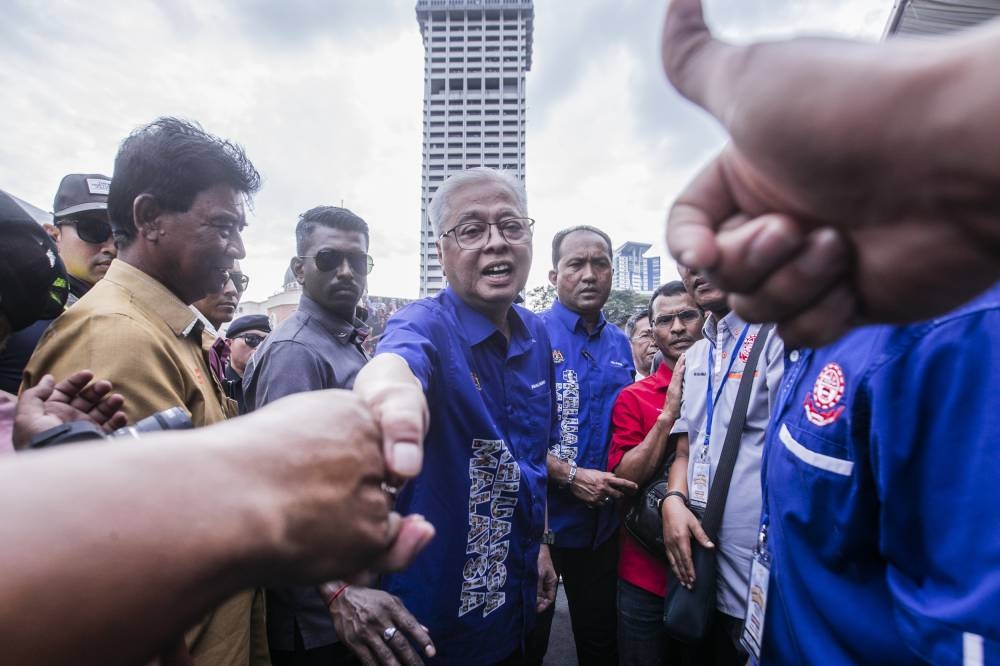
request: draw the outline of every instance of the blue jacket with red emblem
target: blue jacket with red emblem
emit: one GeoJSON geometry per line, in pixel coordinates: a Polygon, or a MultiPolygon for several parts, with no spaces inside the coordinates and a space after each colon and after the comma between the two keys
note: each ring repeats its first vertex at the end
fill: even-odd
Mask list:
{"type": "Polygon", "coordinates": [[[996,287],[974,302],[938,320],[906,327],[860,329],[821,351],[790,351],[778,405],[769,430],[764,463],[764,516],[772,562],[762,658],[763,664],[999,664],[1000,660],[1000,414],[1000,288],[996,287]]]}

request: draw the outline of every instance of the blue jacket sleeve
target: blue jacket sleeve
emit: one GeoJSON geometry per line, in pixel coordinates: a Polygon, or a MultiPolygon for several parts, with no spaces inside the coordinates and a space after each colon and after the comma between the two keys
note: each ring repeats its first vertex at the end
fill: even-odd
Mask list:
{"type": "Polygon", "coordinates": [[[950,317],[924,327],[901,328],[886,347],[890,358],[870,376],[870,458],[881,509],[879,549],[887,562],[887,584],[893,599],[897,626],[911,649],[932,664],[962,664],[964,655],[982,653],[986,663],[1000,663],[1000,520],[996,517],[1000,499],[1000,413],[996,397],[1000,392],[1000,311],[996,307],[950,317]]]}

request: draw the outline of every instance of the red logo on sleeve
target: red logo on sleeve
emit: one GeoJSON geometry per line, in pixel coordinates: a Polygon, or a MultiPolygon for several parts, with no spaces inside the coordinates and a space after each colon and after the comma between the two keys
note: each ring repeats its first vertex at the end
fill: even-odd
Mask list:
{"type": "Polygon", "coordinates": [[[843,371],[839,364],[832,362],[823,367],[814,384],[813,391],[806,395],[804,406],[807,418],[813,424],[819,426],[826,426],[836,421],[844,410],[844,405],[840,404],[845,390],[845,379],[843,371]]]}

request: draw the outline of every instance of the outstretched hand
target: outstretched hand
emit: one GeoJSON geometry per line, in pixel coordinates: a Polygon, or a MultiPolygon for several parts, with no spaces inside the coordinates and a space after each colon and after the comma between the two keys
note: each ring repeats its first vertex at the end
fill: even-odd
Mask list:
{"type": "Polygon", "coordinates": [[[882,46],[813,38],[736,47],[715,39],[705,25],[700,0],[672,0],[663,29],[662,56],[666,74],[680,93],[715,116],[730,131],[731,143],[682,191],[669,214],[667,236],[668,249],[682,264],[705,272],[715,284],[729,292],[732,308],[751,321],[777,321],[785,344],[823,344],[865,321],[911,321],[947,311],[991,285],[1000,275],[1000,228],[991,212],[1000,208],[996,169],[982,145],[996,140],[993,122],[969,128],[970,115],[985,108],[997,109],[996,97],[979,92],[998,88],[976,67],[958,67],[981,52],[995,54],[1000,48],[1000,29],[979,33],[975,38],[944,40],[936,44],[897,42],[882,46]]]}
{"type": "Polygon", "coordinates": [[[33,436],[51,428],[73,421],[87,421],[102,428],[107,432],[125,426],[128,420],[121,410],[125,399],[119,394],[112,393],[112,383],[101,379],[89,385],[95,374],[88,370],[81,370],[56,383],[52,375],[45,375],[37,385],[24,391],[18,400],[13,431],[13,442],[16,449],[25,448],[33,436]]]}

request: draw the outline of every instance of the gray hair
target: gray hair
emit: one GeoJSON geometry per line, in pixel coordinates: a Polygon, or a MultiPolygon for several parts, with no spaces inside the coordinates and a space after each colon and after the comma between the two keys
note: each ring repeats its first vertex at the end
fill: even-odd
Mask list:
{"type": "Polygon", "coordinates": [[[435,193],[427,209],[427,213],[436,237],[440,236],[442,227],[451,213],[449,202],[454,193],[467,185],[478,183],[494,183],[509,189],[514,197],[514,201],[520,215],[527,215],[527,198],[523,182],[511,171],[501,170],[485,167],[476,167],[455,173],[442,183],[435,193]]]}
{"type": "Polygon", "coordinates": [[[650,319],[650,323],[652,321],[649,312],[645,310],[637,312],[628,318],[625,329],[626,336],[631,340],[638,322],[644,318],[650,319]]]}

